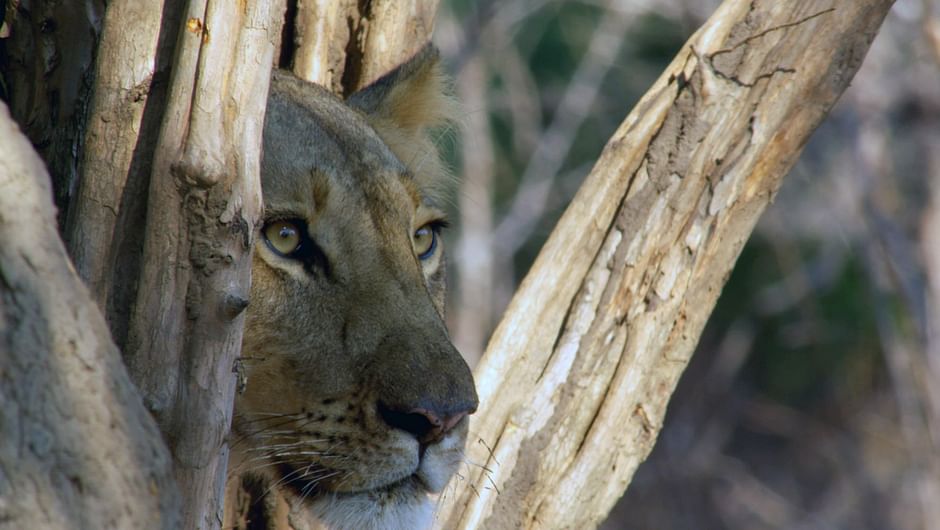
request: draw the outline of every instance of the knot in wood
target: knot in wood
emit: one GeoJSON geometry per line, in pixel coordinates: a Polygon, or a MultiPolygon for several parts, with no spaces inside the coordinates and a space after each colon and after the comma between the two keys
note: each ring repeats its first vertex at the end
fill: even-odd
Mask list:
{"type": "Polygon", "coordinates": [[[249,304],[249,299],[241,294],[227,293],[223,299],[223,313],[231,319],[235,318],[245,310],[249,304]]]}

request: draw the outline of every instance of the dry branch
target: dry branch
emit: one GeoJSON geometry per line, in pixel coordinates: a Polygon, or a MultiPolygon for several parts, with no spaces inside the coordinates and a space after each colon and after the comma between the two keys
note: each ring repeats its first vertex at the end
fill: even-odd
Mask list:
{"type": "Polygon", "coordinates": [[[4,105],[0,104],[0,255],[0,499],[0,529],[136,528],[179,529],[179,501],[171,470],[171,460],[155,423],[144,407],[120,359],[120,353],[110,339],[105,322],[70,263],[57,233],[49,177],[27,139],[17,130],[4,105]]]}
{"type": "Polygon", "coordinates": [[[351,0],[321,0],[299,3],[296,27],[296,48],[293,59],[293,71],[297,76],[330,88],[337,94],[347,94],[368,84],[416,53],[429,39],[432,31],[438,0],[374,0],[370,2],[358,2],[351,0]]]}
{"type": "Polygon", "coordinates": [[[186,7],[180,20],[174,12],[164,23],[180,23],[172,78],[168,90],[168,101],[153,157],[147,209],[147,222],[137,300],[130,322],[125,357],[131,374],[164,433],[173,457],[176,476],[183,498],[183,528],[218,528],[221,523],[222,498],[228,453],[225,443],[230,425],[236,380],[232,372],[242,338],[242,312],[248,301],[252,240],[261,213],[260,146],[266,93],[285,8],[282,2],[240,2],[193,0],[186,7]]]}
{"type": "Polygon", "coordinates": [[[366,29],[361,38],[361,52],[363,59],[361,63],[356,85],[349,88],[362,88],[399,64],[406,58],[412,56],[429,40],[433,30],[435,16],[439,0],[416,0],[408,2],[397,0],[370,1],[366,29]]]}
{"type": "Polygon", "coordinates": [[[82,151],[77,193],[71,201],[64,232],[69,251],[77,270],[108,320],[112,335],[119,346],[124,346],[143,233],[152,148],[156,143],[164,101],[168,63],[177,34],[171,31],[179,24],[161,23],[168,2],[112,2],[105,13],[89,115],[85,132],[85,147],[82,151]],[[148,119],[144,118],[144,110],[150,108],[148,119]]]}
{"type": "Polygon", "coordinates": [[[336,93],[343,93],[343,76],[347,59],[347,51],[350,47],[351,34],[349,20],[358,20],[358,3],[354,0],[323,0],[299,2],[295,27],[296,43],[282,43],[283,46],[296,45],[292,65],[293,72],[299,77],[329,88],[336,93]]]}
{"type": "Polygon", "coordinates": [[[625,488],[637,466],[650,451],[661,426],[668,399],[744,243],[807,139],[851,80],[892,2],[888,0],[827,1],[797,3],[727,0],[689,42],[621,126],[541,252],[498,328],[476,373],[482,406],[473,419],[466,458],[482,467],[470,467],[445,500],[438,521],[441,528],[584,528],[599,523],[625,488]]]}
{"type": "Polygon", "coordinates": [[[82,173],[68,228],[71,253],[77,269],[103,309],[108,290],[109,254],[118,214],[121,209],[124,189],[137,143],[143,111],[154,75],[156,50],[162,15],[162,3],[115,2],[106,10],[102,41],[98,49],[99,59],[94,85],[92,109],[88,123],[82,173]]]}

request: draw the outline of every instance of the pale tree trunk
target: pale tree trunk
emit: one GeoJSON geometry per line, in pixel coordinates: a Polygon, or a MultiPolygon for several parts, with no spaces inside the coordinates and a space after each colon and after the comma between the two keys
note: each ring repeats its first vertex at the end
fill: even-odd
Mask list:
{"type": "Polygon", "coordinates": [[[352,0],[314,0],[299,2],[297,9],[292,69],[297,76],[330,88],[335,94],[346,95],[365,86],[413,55],[430,39],[439,0],[375,0],[368,2],[359,2],[352,0]]]}
{"type": "Polygon", "coordinates": [[[179,498],[173,479],[170,456],[153,421],[138,396],[105,325],[88,292],[72,268],[56,230],[50,180],[39,159],[11,119],[4,104],[0,109],[0,292],[0,529],[130,528],[179,529],[179,498]]]}
{"type": "Polygon", "coordinates": [[[668,400],[738,255],[759,216],[770,201],[809,136],[851,80],[892,2],[888,0],[829,1],[792,3],[752,0],[727,0],[696,34],[619,128],[541,252],[498,327],[476,372],[481,407],[472,420],[466,459],[473,464],[444,501],[438,521],[441,528],[587,528],[599,523],[622,493],[640,462],[647,456],[660,429],[668,400]]]}
{"type": "Polygon", "coordinates": [[[261,215],[260,146],[267,91],[284,10],[280,2],[191,1],[184,9],[164,116],[154,151],[147,206],[147,220],[137,295],[129,325],[125,359],[145,401],[158,422],[173,455],[175,473],[183,498],[182,522],[185,528],[219,528],[222,516],[222,501],[228,455],[226,440],[230,426],[236,381],[232,371],[240,351],[243,319],[241,315],[248,303],[252,241],[261,215]]]}
{"type": "Polygon", "coordinates": [[[136,291],[153,155],[166,102],[166,93],[173,50],[181,24],[181,8],[178,0],[163,2],[112,1],[104,16],[102,41],[98,49],[98,64],[92,90],[91,112],[85,130],[85,148],[81,154],[81,174],[65,224],[64,236],[76,268],[104,312],[116,342],[121,348],[125,346],[130,308],[136,291]],[[164,12],[176,14],[167,16],[163,25],[164,12]]]}

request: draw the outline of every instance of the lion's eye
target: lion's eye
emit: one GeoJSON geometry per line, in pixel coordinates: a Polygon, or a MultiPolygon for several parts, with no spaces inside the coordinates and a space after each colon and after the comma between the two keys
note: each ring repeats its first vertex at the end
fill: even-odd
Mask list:
{"type": "Polygon", "coordinates": [[[427,224],[418,229],[414,234],[413,238],[413,242],[416,254],[420,260],[425,260],[429,258],[433,255],[437,245],[437,231],[432,224],[427,224]]]}
{"type": "Polygon", "coordinates": [[[288,257],[300,247],[301,241],[301,232],[298,226],[295,222],[283,220],[279,220],[270,223],[265,226],[263,230],[264,237],[269,247],[277,253],[283,256],[288,257]]]}

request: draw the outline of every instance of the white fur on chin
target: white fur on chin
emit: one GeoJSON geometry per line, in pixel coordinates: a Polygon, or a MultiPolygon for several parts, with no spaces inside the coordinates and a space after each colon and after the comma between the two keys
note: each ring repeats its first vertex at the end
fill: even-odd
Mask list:
{"type": "Polygon", "coordinates": [[[315,501],[311,507],[322,524],[331,530],[421,530],[429,528],[433,520],[435,506],[427,494],[415,490],[413,484],[404,484],[391,492],[374,493],[376,492],[327,494],[315,501]],[[399,491],[403,489],[410,491],[399,491]]]}
{"type": "Polygon", "coordinates": [[[331,530],[421,530],[429,528],[433,522],[436,506],[430,495],[442,492],[459,464],[464,440],[463,436],[451,435],[428,449],[415,476],[408,477],[388,489],[355,493],[325,493],[310,505],[321,523],[331,530]]]}

